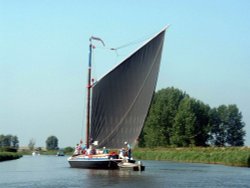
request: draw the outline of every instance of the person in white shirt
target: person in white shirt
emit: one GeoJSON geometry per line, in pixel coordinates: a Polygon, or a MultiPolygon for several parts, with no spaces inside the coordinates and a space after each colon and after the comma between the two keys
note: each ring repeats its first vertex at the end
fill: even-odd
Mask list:
{"type": "Polygon", "coordinates": [[[127,148],[126,147],[128,158],[129,159],[131,159],[132,155],[132,153],[130,143],[129,145],[127,141],[125,141],[124,144],[125,144],[127,148]]]}

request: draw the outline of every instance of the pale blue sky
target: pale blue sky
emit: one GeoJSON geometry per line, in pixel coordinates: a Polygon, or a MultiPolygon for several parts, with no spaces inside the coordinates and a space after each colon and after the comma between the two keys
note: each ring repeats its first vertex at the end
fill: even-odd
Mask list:
{"type": "MultiPolygon", "coordinates": [[[[34,137],[37,146],[45,146],[45,139],[52,134],[58,137],[60,147],[75,145],[81,137],[82,125],[85,121],[83,116],[87,66],[88,60],[88,40],[90,36],[94,35],[102,38],[109,47],[115,47],[135,41],[147,38],[160,30],[166,25],[171,25],[166,35],[160,74],[157,89],[173,86],[186,92],[190,95],[214,107],[224,104],[236,104],[242,113],[247,133],[245,145],[250,145],[250,78],[249,74],[250,66],[250,1],[240,0],[201,1],[197,0],[177,1],[161,0],[155,1],[151,0],[123,0],[119,1],[111,0],[104,1],[56,0],[31,1],[27,0],[0,0],[0,134],[13,134],[18,136],[21,145],[27,145],[30,139],[34,137]]],[[[119,57],[114,52],[98,48],[95,53],[94,63],[95,67],[94,74],[97,78],[104,74],[136,46],[118,51],[119,57]]]]}

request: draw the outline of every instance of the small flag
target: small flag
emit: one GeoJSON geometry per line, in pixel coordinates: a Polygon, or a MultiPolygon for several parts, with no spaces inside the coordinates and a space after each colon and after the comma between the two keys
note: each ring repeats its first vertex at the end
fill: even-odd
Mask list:
{"type": "Polygon", "coordinates": [[[97,37],[91,36],[90,41],[92,40],[96,40],[100,41],[103,45],[104,47],[105,45],[102,39],[97,37]]]}

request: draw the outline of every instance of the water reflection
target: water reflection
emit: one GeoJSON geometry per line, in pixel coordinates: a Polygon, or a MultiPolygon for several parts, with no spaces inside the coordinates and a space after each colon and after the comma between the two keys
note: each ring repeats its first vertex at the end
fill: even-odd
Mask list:
{"type": "Polygon", "coordinates": [[[81,173],[81,176],[87,187],[92,187],[97,185],[105,187],[111,187],[109,186],[116,187],[126,187],[130,184],[138,183],[147,181],[147,180],[143,174],[145,172],[140,172],[126,169],[122,170],[100,170],[82,169],[77,169],[79,176],[81,173]]]}
{"type": "Polygon", "coordinates": [[[131,187],[142,188],[153,187],[219,187],[250,187],[250,169],[248,168],[229,167],[220,165],[192,164],[182,163],[175,163],[160,161],[144,161],[144,165],[146,166],[146,170],[142,172],[127,170],[100,170],[80,169],[70,168],[67,162],[67,157],[45,156],[34,157],[30,156],[26,156],[18,160],[5,162],[0,163],[0,187],[11,187],[19,188],[34,187],[38,188],[57,187],[63,188],[74,187],[113,187],[131,187]]]}

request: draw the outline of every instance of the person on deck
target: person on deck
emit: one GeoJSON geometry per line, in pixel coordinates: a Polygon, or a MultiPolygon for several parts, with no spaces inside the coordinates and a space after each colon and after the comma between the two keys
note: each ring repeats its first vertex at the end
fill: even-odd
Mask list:
{"type": "Polygon", "coordinates": [[[129,145],[127,141],[124,142],[124,143],[126,146],[127,153],[128,157],[128,159],[131,159],[132,156],[131,149],[130,143],[129,145]]]}
{"type": "Polygon", "coordinates": [[[82,147],[82,154],[86,154],[87,148],[86,144],[85,143],[82,147]]]}
{"type": "Polygon", "coordinates": [[[81,154],[81,145],[80,144],[76,144],[74,154],[72,155],[77,155],[81,154]]]}
{"type": "Polygon", "coordinates": [[[87,154],[90,155],[95,155],[96,154],[96,150],[94,146],[92,145],[91,144],[88,150],[87,148],[87,154]]]}
{"type": "Polygon", "coordinates": [[[103,154],[108,154],[109,152],[108,148],[107,150],[106,147],[103,147],[103,154]]]}
{"type": "Polygon", "coordinates": [[[124,159],[126,154],[125,155],[126,152],[124,148],[123,148],[119,150],[119,157],[120,159],[124,159]]]}

